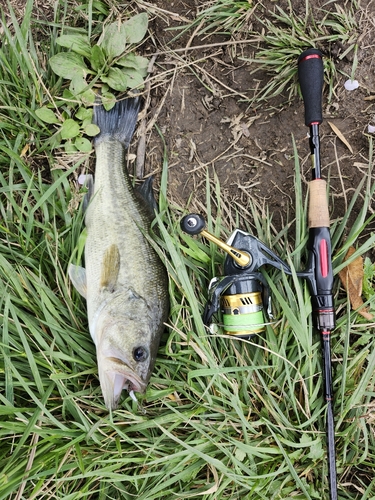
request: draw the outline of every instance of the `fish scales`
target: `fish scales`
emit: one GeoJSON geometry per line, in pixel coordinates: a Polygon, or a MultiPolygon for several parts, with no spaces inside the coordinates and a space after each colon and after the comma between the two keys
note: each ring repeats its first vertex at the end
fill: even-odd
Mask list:
{"type": "Polygon", "coordinates": [[[129,144],[134,128],[138,111],[137,98],[117,103],[114,109],[107,113],[101,107],[96,114],[96,121],[102,131],[95,143],[96,157],[95,181],[86,215],[87,238],[85,245],[85,270],[76,266],[71,266],[69,273],[74,285],[86,298],[90,332],[96,346],[99,377],[106,406],[110,409],[116,408],[123,389],[143,392],[147,386],[155,361],[160,339],[168,313],[168,285],[166,271],[158,256],[146,237],[152,217],[150,208],[142,197],[133,188],[125,166],[125,148],[129,144]]]}
{"type": "MultiPolygon", "coordinates": [[[[94,301],[95,294],[100,297],[100,280],[102,264],[105,250],[112,244],[116,244],[120,251],[120,260],[129,265],[120,265],[119,280],[122,284],[129,283],[139,293],[149,289],[149,295],[153,297],[165,273],[164,269],[151,246],[146,240],[143,231],[147,231],[151,221],[150,211],[143,200],[139,199],[132,186],[129,177],[124,170],[125,166],[124,148],[119,141],[106,140],[100,143],[96,150],[95,187],[92,201],[88,208],[85,221],[87,229],[87,237],[85,251],[86,268],[88,289],[94,301]]],[[[93,313],[90,309],[97,306],[93,303],[88,301],[88,314],[89,320],[93,313]]]]}

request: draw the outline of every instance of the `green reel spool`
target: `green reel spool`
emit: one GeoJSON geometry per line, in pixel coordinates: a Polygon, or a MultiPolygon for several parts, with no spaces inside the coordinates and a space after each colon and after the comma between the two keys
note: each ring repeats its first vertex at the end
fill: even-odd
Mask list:
{"type": "Polygon", "coordinates": [[[239,293],[231,295],[226,294],[221,296],[220,302],[224,331],[229,335],[236,337],[248,337],[254,334],[259,333],[265,330],[265,324],[263,303],[261,290],[248,293],[239,293]]]}

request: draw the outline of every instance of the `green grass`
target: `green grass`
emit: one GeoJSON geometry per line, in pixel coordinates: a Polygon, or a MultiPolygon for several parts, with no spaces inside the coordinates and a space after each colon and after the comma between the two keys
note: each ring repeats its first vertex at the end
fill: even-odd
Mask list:
{"type": "Polygon", "coordinates": [[[320,18],[314,18],[312,11],[313,5],[306,1],[306,7],[304,16],[299,16],[293,13],[293,3],[289,1],[288,10],[284,10],[277,4],[274,12],[264,19],[259,18],[264,30],[261,35],[262,45],[260,49],[255,52],[254,58],[248,61],[257,65],[254,71],[265,70],[273,77],[260,91],[256,98],[258,102],[269,99],[281,94],[287,94],[289,100],[298,93],[297,73],[296,62],[300,54],[307,48],[312,47],[320,49],[324,55],[324,78],[328,91],[328,102],[332,97],[338,73],[337,62],[351,51],[355,54],[351,78],[354,79],[354,72],[357,59],[357,50],[358,26],[355,17],[355,13],[358,6],[356,2],[352,2],[344,9],[337,5],[329,10],[320,9],[320,18]],[[346,50],[338,57],[333,54],[332,48],[337,42],[347,46],[346,50]]]}
{"type": "Polygon", "coordinates": [[[296,7],[291,0],[287,1],[287,6],[283,8],[276,2],[274,8],[265,6],[260,2],[225,0],[212,0],[203,4],[193,21],[182,29],[178,27],[179,33],[174,40],[188,31],[205,38],[209,34],[213,33],[230,36],[232,40],[254,39],[253,56],[238,58],[249,63],[250,74],[258,74],[261,70],[268,75],[253,97],[249,97],[250,104],[259,105],[281,94],[288,102],[299,93],[296,62],[300,54],[308,48],[312,47],[322,50],[324,57],[324,78],[328,91],[328,101],[331,101],[339,72],[337,63],[350,53],[353,54],[352,71],[346,77],[353,80],[358,62],[357,55],[357,40],[359,36],[358,17],[359,6],[356,0],[345,1],[345,9],[336,3],[328,2],[320,8],[316,7],[313,2],[306,0],[304,14],[296,14],[296,7]],[[335,54],[334,47],[338,44],[344,48],[340,54],[335,54]]]}
{"type": "MultiPolygon", "coordinates": [[[[320,341],[311,324],[309,295],[304,282],[271,269],[266,272],[273,295],[275,322],[263,335],[248,342],[232,341],[223,335],[209,336],[201,320],[209,279],[218,273],[224,256],[214,247],[180,233],[179,220],[185,212],[169,200],[167,180],[168,150],[164,159],[156,239],[163,254],[170,277],[171,314],[148,391],[138,406],[125,396],[119,410],[108,416],[98,384],[94,346],[88,333],[85,306],[68,281],[67,268],[74,252],[81,251],[82,209],[73,209],[77,195],[74,178],[86,162],[86,155],[71,160],[64,169],[51,169],[56,161],[51,152],[50,132],[40,124],[34,110],[49,99],[40,79],[58,95],[58,84],[53,80],[26,28],[33,4],[29,0],[23,26],[4,34],[6,41],[0,49],[0,101],[7,104],[0,108],[0,325],[0,499],[123,499],[200,498],[204,500],[245,498],[260,499],[327,499],[326,466],[320,349],[320,341]]],[[[338,323],[332,339],[333,354],[339,499],[371,499],[375,497],[373,415],[375,356],[373,329],[348,306],[336,283],[338,323]]],[[[306,208],[303,202],[298,156],[295,150],[295,185],[298,222],[278,232],[271,229],[268,218],[253,204],[241,222],[288,261],[294,270],[305,260],[306,208]]],[[[374,194],[372,144],[369,140],[368,173],[354,195],[345,218],[332,224],[336,274],[341,267],[346,248],[353,243],[361,255],[373,247],[375,237],[369,233],[368,203],[374,194]],[[344,243],[347,218],[366,187],[362,208],[344,243]]],[[[224,237],[231,228],[224,227],[220,186],[213,180],[207,179],[207,218],[209,230],[224,237]]]]}

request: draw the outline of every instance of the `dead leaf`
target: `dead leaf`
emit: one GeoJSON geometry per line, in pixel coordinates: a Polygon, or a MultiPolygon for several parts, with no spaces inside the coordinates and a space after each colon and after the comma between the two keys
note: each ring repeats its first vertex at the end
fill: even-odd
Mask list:
{"type": "MultiPolygon", "coordinates": [[[[363,307],[362,292],[363,279],[364,275],[363,266],[363,260],[361,256],[359,256],[339,272],[339,277],[347,293],[353,310],[358,310],[358,314],[362,315],[366,319],[370,321],[374,318],[374,315],[368,311],[368,309],[363,307]]],[[[356,251],[354,247],[350,247],[345,257],[344,261],[347,261],[356,251]]]]}
{"type": "Polygon", "coordinates": [[[346,139],[339,129],[333,123],[328,121],[328,123],[333,131],[344,144],[345,144],[352,154],[353,154],[353,150],[351,146],[346,139]]]}
{"type": "Polygon", "coordinates": [[[20,154],[20,157],[22,157],[26,156],[27,152],[29,151],[30,145],[27,143],[23,148],[20,154]]]}

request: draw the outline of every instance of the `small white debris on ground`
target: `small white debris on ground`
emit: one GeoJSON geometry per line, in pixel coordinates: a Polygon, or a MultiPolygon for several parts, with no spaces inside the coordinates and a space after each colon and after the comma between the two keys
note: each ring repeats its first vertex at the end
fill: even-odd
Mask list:
{"type": "Polygon", "coordinates": [[[356,80],[352,80],[348,79],[344,84],[345,89],[349,91],[351,91],[357,89],[359,86],[359,82],[356,80]]]}
{"type": "Polygon", "coordinates": [[[85,174],[80,174],[78,178],[78,182],[80,185],[84,185],[87,178],[87,175],[85,174]]]}

